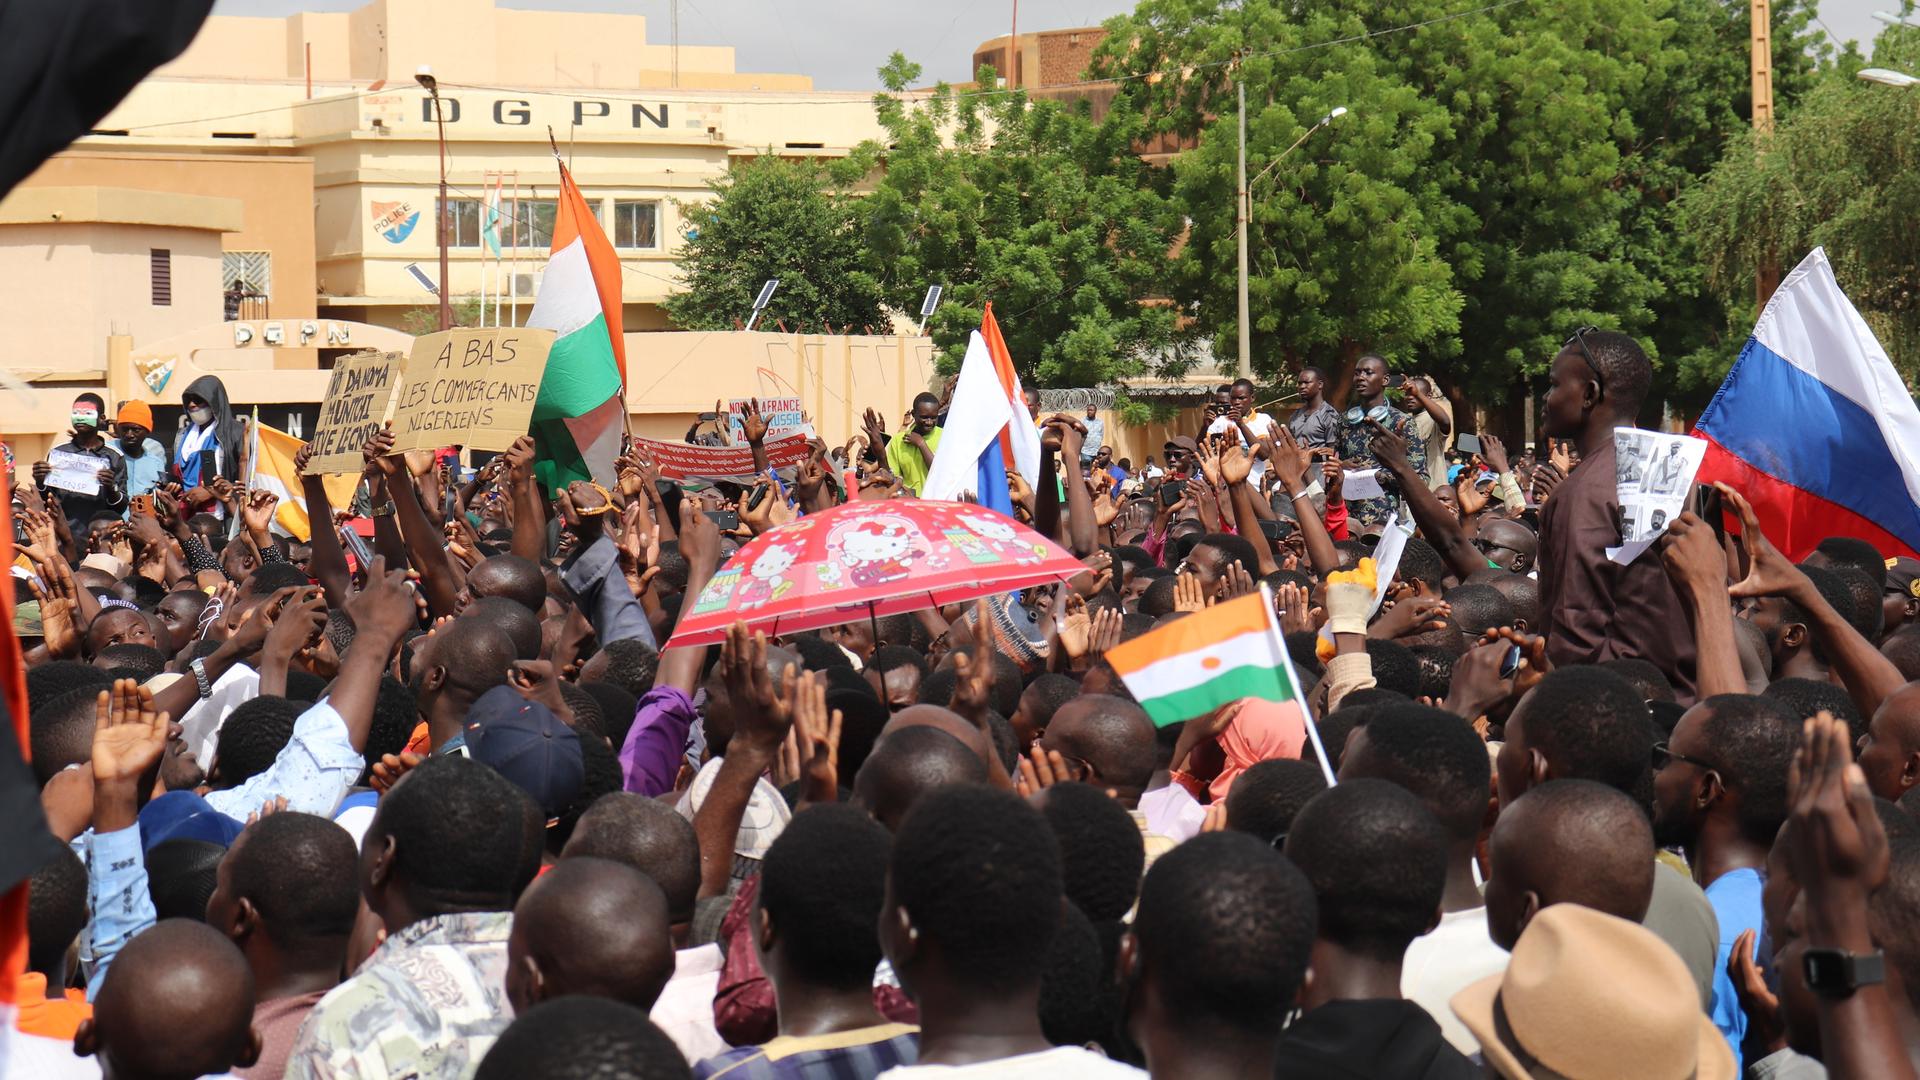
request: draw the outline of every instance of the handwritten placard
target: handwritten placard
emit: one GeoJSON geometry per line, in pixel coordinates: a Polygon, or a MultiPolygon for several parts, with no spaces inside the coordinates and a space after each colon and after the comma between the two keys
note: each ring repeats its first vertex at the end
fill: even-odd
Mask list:
{"type": "Polygon", "coordinates": [[[407,359],[394,410],[395,452],[460,445],[473,449],[501,451],[527,432],[555,332],[549,329],[523,328],[457,329],[419,337],[407,359]]]}
{"type": "Polygon", "coordinates": [[[735,398],[728,401],[729,417],[733,438],[736,443],[745,443],[743,420],[746,405],[749,400],[757,400],[761,415],[768,425],[766,436],[770,440],[796,433],[812,435],[811,427],[805,423],[800,397],[762,398],[757,399],[735,398]]]}
{"type": "Polygon", "coordinates": [[[358,474],[363,467],[362,448],[381,428],[389,414],[407,356],[400,352],[364,352],[341,359],[334,368],[320,409],[318,424],[310,444],[314,451],[307,470],[315,474],[358,474]]]}
{"type": "Polygon", "coordinates": [[[108,466],[108,462],[99,457],[72,451],[52,450],[47,459],[51,467],[44,485],[86,496],[97,496],[100,490],[99,471],[108,466]]]}

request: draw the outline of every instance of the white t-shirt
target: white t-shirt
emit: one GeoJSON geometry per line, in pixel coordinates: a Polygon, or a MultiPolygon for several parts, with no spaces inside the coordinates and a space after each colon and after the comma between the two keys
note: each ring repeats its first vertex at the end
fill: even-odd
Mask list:
{"type": "Polygon", "coordinates": [[[1062,1078],[1089,1078],[1093,1080],[1134,1080],[1148,1076],[1144,1071],[1106,1058],[1083,1048],[1068,1046],[965,1066],[929,1065],[898,1066],[879,1074],[879,1080],[914,1080],[918,1078],[949,1080],[972,1080],[976,1078],[994,1078],[998,1080],[1058,1080],[1062,1078]]]}
{"type": "Polygon", "coordinates": [[[1459,1052],[1471,1056],[1481,1050],[1478,1041],[1453,1012],[1450,1003],[1452,996],[1473,982],[1505,971],[1510,955],[1491,940],[1484,906],[1445,914],[1437,928],[1412,942],[1404,956],[1401,986],[1403,996],[1423,1007],[1440,1025],[1444,1036],[1459,1052]]]}
{"type": "Polygon", "coordinates": [[[710,944],[676,951],[676,970],[650,1011],[650,1019],[671,1038],[690,1064],[726,1052],[730,1047],[716,1031],[712,1006],[724,958],[718,944],[710,944]]]}
{"type": "MultiPolygon", "coordinates": [[[[1257,437],[1274,435],[1278,424],[1269,414],[1255,412],[1246,418],[1246,427],[1257,437]]],[[[1231,433],[1242,447],[1248,445],[1245,436],[1241,433],[1238,425],[1228,416],[1221,416],[1216,418],[1207,430],[1206,434],[1231,433]]],[[[1265,459],[1255,459],[1249,480],[1257,485],[1267,467],[1265,459]]]]}

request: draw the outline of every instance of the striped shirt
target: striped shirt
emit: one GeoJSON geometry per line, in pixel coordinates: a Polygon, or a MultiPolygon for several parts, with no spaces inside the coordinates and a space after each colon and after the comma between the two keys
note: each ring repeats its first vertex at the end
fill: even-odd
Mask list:
{"type": "Polygon", "coordinates": [[[728,1080],[868,1080],[897,1065],[912,1065],[917,1059],[917,1027],[903,1024],[887,1024],[835,1033],[803,1037],[780,1036],[761,1046],[738,1048],[700,1062],[692,1069],[695,1080],[724,1077],[728,1080]]]}

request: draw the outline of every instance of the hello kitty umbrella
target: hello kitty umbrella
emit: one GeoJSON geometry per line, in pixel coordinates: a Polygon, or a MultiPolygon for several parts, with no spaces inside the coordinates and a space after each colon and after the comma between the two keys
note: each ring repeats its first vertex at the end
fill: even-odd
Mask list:
{"type": "Polygon", "coordinates": [[[772,636],[942,606],[1047,583],[1065,582],[1088,568],[1052,541],[995,510],[969,503],[896,499],[872,502],[855,501],[773,528],[745,544],[713,577],[682,615],[667,648],[718,643],[736,619],[772,636]]]}

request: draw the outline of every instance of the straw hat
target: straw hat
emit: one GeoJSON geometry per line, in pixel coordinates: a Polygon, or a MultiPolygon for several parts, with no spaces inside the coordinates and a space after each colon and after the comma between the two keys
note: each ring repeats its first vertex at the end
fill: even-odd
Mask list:
{"type": "Polygon", "coordinates": [[[1543,909],[1527,926],[1515,946],[1505,972],[1471,984],[1451,998],[1452,1009],[1479,1040],[1486,1061],[1508,1080],[1560,1077],[1569,1080],[1599,1080],[1630,1076],[1644,1080],[1733,1080],[1737,1073],[1728,1041],[1700,1009],[1698,991],[1682,960],[1657,936],[1642,926],[1577,905],[1562,903],[1543,909]]]}

